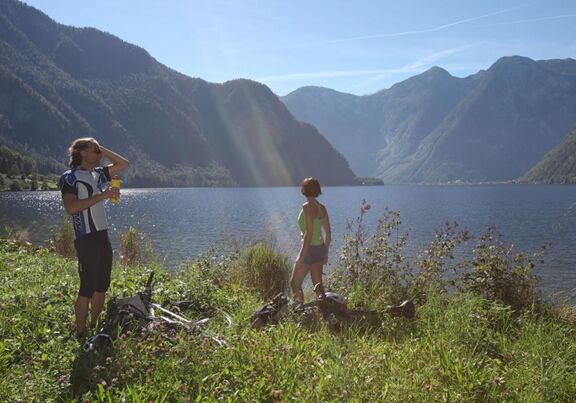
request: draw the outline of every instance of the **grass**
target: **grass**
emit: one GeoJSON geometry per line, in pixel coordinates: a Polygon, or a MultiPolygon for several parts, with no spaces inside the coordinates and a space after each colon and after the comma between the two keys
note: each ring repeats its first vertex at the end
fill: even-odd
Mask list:
{"type": "Polygon", "coordinates": [[[379,328],[367,332],[353,327],[336,334],[324,327],[312,332],[289,321],[257,332],[249,327],[251,312],[263,302],[256,292],[225,280],[224,273],[243,263],[233,260],[200,259],[178,274],[168,273],[160,267],[114,267],[110,295],[130,295],[142,289],[148,271],[153,268],[157,272],[156,301],[194,300],[200,308],[185,314],[199,317],[202,307],[220,307],[233,315],[234,325],[228,330],[216,319],[209,330],[220,335],[228,342],[223,347],[200,335],[181,333],[168,340],[162,333],[135,333],[117,341],[114,349],[85,354],[73,334],[73,303],[78,285],[75,261],[59,256],[49,250],[0,240],[0,275],[4,280],[0,285],[0,401],[278,401],[283,400],[322,401],[572,401],[576,393],[576,327],[570,307],[558,312],[553,309],[516,313],[508,306],[472,293],[445,294],[431,289],[425,303],[417,307],[417,318],[412,321],[390,318],[379,328]]]}

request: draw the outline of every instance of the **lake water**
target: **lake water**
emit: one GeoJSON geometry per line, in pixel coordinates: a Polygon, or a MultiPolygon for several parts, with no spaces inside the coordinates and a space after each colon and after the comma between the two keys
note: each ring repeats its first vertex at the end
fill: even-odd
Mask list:
{"type": "MultiPolygon", "coordinates": [[[[574,300],[576,296],[576,186],[494,185],[477,186],[391,186],[369,187],[325,187],[320,199],[328,208],[331,220],[334,241],[330,259],[334,263],[337,259],[337,251],[342,244],[347,222],[358,217],[362,200],[366,199],[372,207],[366,218],[372,228],[386,207],[400,211],[403,221],[403,230],[409,232],[411,251],[420,249],[433,238],[434,230],[447,221],[456,221],[477,236],[482,234],[491,226],[496,225],[507,243],[514,244],[519,250],[531,252],[548,243],[553,243],[545,258],[544,266],[538,268],[542,287],[549,294],[563,293],[574,300]]],[[[300,236],[296,221],[303,199],[298,188],[190,188],[186,189],[124,189],[120,204],[107,206],[114,249],[118,247],[119,235],[132,226],[151,238],[155,253],[164,259],[166,266],[177,268],[182,262],[192,259],[219,241],[236,240],[273,239],[279,250],[295,257],[298,251],[300,236]]],[[[0,223],[28,231],[31,242],[40,243],[49,238],[66,216],[62,206],[59,192],[22,192],[18,193],[0,193],[0,223]]]]}

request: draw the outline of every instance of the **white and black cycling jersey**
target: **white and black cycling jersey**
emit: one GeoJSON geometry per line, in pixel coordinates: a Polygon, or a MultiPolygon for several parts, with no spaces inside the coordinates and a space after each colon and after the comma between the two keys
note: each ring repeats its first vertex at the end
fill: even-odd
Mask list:
{"type": "MultiPolygon", "coordinates": [[[[63,196],[67,193],[73,194],[77,196],[78,200],[86,199],[103,191],[111,180],[108,167],[97,167],[90,171],[88,171],[81,167],[77,167],[63,173],[59,181],[59,185],[63,196]]],[[[103,199],[89,208],[77,213],[71,215],[76,239],[92,233],[108,229],[103,199]]]]}

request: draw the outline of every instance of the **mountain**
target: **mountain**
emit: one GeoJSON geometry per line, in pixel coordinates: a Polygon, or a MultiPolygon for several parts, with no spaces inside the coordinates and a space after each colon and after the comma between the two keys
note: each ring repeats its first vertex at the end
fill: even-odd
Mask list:
{"type": "Polygon", "coordinates": [[[268,186],[296,185],[306,176],[316,176],[326,185],[353,184],[354,175],[344,157],[311,125],[297,121],[278,98],[264,85],[248,80],[235,80],[220,84],[209,83],[198,78],[190,78],[159,63],[144,50],[109,34],[90,28],[76,28],[58,24],[39,11],[15,0],[2,0],[0,6],[0,145],[35,159],[39,170],[64,169],[65,149],[75,137],[94,136],[105,145],[126,155],[132,162],[126,180],[129,186],[180,186],[213,185],[268,186]]]}
{"type": "Polygon", "coordinates": [[[571,134],[560,144],[546,154],[543,159],[525,174],[521,180],[529,182],[552,183],[559,183],[563,184],[567,183],[576,184],[576,130],[573,130],[571,134]]]}
{"type": "Polygon", "coordinates": [[[562,140],[576,122],[576,61],[572,59],[535,61],[524,57],[513,56],[500,59],[488,69],[464,78],[455,78],[443,69],[436,67],[372,95],[361,96],[332,92],[326,89],[308,88],[300,89],[282,98],[290,111],[301,120],[314,124],[348,159],[352,168],[360,175],[376,176],[387,182],[406,183],[434,183],[456,181],[507,181],[521,176],[562,140]]]}

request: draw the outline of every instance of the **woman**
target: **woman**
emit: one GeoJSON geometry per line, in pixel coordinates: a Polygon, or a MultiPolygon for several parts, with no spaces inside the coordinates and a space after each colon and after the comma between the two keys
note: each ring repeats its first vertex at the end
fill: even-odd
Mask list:
{"type": "Polygon", "coordinates": [[[293,293],[293,297],[296,303],[304,303],[304,294],[302,288],[302,284],[306,275],[310,272],[315,294],[321,299],[324,295],[324,289],[322,283],[322,270],[328,259],[328,252],[331,241],[331,232],[329,218],[325,206],[318,202],[316,198],[321,194],[320,182],[316,179],[311,177],[303,180],[301,187],[301,193],[308,199],[303,205],[298,218],[298,222],[303,239],[301,249],[298,255],[292,274],[290,282],[293,293]],[[324,229],[325,240],[322,235],[322,229],[324,229]]]}

